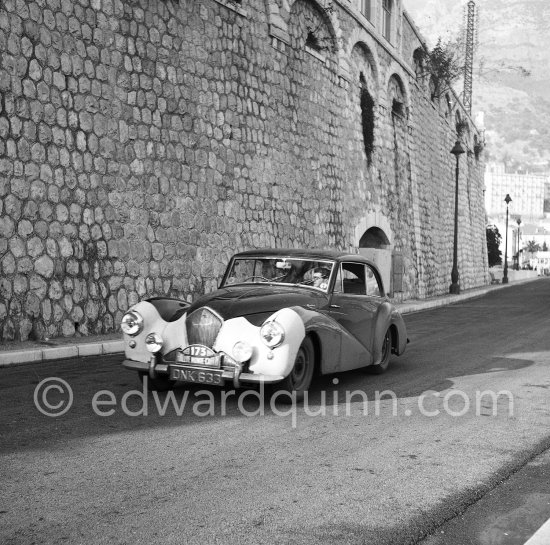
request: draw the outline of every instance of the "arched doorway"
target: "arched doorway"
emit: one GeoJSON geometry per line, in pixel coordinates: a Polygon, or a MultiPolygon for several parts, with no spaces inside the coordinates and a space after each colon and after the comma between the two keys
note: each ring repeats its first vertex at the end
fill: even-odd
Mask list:
{"type": "Polygon", "coordinates": [[[362,248],[386,249],[390,246],[390,242],[383,230],[378,227],[371,227],[364,233],[359,242],[359,247],[362,248]]]}
{"type": "Polygon", "coordinates": [[[385,232],[380,227],[374,226],[366,230],[361,237],[359,241],[359,253],[374,262],[377,266],[381,274],[385,292],[391,294],[391,273],[392,257],[391,244],[389,239],[385,232]]]}
{"type": "Polygon", "coordinates": [[[391,295],[393,289],[391,277],[392,271],[392,262],[393,232],[389,220],[379,206],[375,206],[360,219],[355,229],[355,246],[359,254],[364,256],[376,264],[381,274],[385,292],[391,295]]]}

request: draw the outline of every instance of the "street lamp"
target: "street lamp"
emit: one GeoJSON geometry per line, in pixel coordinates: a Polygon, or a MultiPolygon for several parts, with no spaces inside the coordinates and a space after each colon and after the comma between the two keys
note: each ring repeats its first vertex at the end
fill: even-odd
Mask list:
{"type": "Polygon", "coordinates": [[[518,218],[517,221],[518,228],[517,239],[517,270],[521,269],[520,268],[520,227],[521,223],[522,223],[520,218],[518,218]]]}
{"type": "Polygon", "coordinates": [[[457,261],[458,224],[458,200],[459,178],[459,158],[461,154],[466,153],[459,140],[457,140],[453,148],[450,152],[456,157],[456,167],[455,172],[456,176],[455,189],[455,203],[454,226],[453,264],[451,275],[452,282],[450,286],[450,294],[459,294],[460,292],[459,277],[457,261]]]}
{"type": "Polygon", "coordinates": [[[507,249],[508,227],[508,216],[509,212],[508,208],[509,204],[512,200],[509,194],[507,194],[504,200],[507,206],[506,211],[506,225],[505,248],[504,269],[502,281],[502,284],[508,284],[508,272],[507,253],[507,249]]]}

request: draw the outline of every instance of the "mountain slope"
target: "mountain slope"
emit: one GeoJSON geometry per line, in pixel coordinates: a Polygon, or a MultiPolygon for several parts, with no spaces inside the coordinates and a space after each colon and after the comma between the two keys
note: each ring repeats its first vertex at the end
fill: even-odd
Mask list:
{"type": "MultiPolygon", "coordinates": [[[[473,113],[484,112],[489,158],[508,161],[509,166],[533,171],[550,169],[550,77],[550,2],[546,0],[477,0],[478,17],[476,22],[477,42],[474,62],[473,113]]],[[[466,0],[405,0],[405,7],[432,46],[440,35],[445,40],[455,37],[457,27],[464,33],[465,23],[466,0]]]]}

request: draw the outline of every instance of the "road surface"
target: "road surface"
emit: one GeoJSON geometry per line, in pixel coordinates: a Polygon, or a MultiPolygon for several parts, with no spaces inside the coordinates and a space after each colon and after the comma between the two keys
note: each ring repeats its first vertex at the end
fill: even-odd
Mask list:
{"type": "Polygon", "coordinates": [[[109,356],[50,362],[0,369],[0,542],[4,544],[55,543],[272,544],[414,544],[438,529],[550,446],[550,280],[542,279],[451,306],[405,316],[411,341],[404,356],[394,359],[386,375],[376,376],[360,371],[319,378],[304,406],[260,404],[252,393],[194,389],[177,389],[174,396],[143,394],[137,376],[119,366],[120,356],[109,356]],[[67,411],[54,418],[39,412],[33,396],[43,412],[67,411]],[[71,406],[66,392],[60,392],[67,384],[72,390],[71,406]]]}

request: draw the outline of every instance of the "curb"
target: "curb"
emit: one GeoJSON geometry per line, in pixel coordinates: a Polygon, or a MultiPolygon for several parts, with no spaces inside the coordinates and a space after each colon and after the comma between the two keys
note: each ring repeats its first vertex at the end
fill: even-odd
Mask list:
{"type": "Polygon", "coordinates": [[[496,289],[493,287],[491,288],[485,288],[462,294],[445,296],[436,299],[401,303],[395,305],[401,314],[408,314],[440,307],[442,306],[446,306],[466,300],[480,297],[496,289]]]}
{"type": "Polygon", "coordinates": [[[538,280],[541,278],[537,276],[535,277],[529,277],[506,284],[495,284],[486,286],[479,288],[474,288],[458,295],[449,295],[439,296],[433,299],[411,301],[400,303],[394,303],[394,306],[398,309],[401,314],[408,314],[420,311],[427,310],[460,302],[466,300],[483,296],[490,292],[515,286],[538,280]]]}
{"type": "Polygon", "coordinates": [[[94,342],[86,342],[74,344],[69,344],[44,348],[35,348],[7,351],[0,352],[0,368],[15,365],[65,358],[120,353],[124,352],[124,344],[123,339],[94,342]]]}
{"type": "MultiPolygon", "coordinates": [[[[57,359],[120,353],[124,353],[124,341],[120,339],[97,340],[91,341],[81,337],[72,343],[67,339],[60,339],[58,346],[51,346],[55,341],[41,343],[51,345],[46,347],[40,346],[40,342],[34,342],[32,347],[13,350],[0,350],[0,368],[30,363],[34,363],[57,359]]],[[[536,280],[540,277],[535,277],[516,281],[510,284],[498,284],[470,290],[461,294],[440,296],[436,298],[427,300],[417,300],[394,304],[397,310],[404,315],[449,305],[466,300],[482,296],[492,291],[536,280]]]]}

